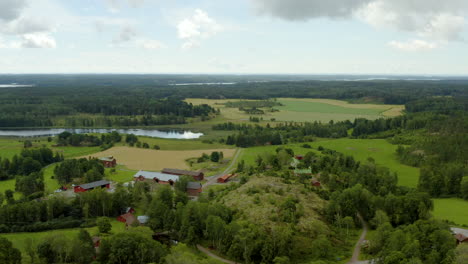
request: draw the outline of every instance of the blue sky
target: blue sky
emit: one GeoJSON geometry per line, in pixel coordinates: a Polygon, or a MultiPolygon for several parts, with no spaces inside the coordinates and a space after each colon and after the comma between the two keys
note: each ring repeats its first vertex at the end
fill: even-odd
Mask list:
{"type": "Polygon", "coordinates": [[[0,0],[0,73],[247,73],[330,74],[337,73],[360,74],[437,74],[468,75],[468,59],[467,30],[468,1],[464,0],[291,0],[94,0],[0,0]]]}

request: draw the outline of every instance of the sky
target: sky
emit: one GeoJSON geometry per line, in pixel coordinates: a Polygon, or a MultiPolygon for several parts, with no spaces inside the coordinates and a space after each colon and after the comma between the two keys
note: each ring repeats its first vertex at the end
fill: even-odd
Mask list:
{"type": "Polygon", "coordinates": [[[0,73],[151,73],[288,74],[414,74],[437,75],[468,75],[468,0],[184,0],[0,0],[0,73]]]}

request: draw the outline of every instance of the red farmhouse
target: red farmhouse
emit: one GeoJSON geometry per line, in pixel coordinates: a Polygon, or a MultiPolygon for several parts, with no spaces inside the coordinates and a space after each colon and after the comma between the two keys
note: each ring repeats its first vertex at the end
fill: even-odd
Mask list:
{"type": "Polygon", "coordinates": [[[201,183],[197,182],[188,182],[186,187],[186,191],[189,197],[190,196],[198,196],[202,191],[202,187],[201,183]]]}
{"type": "Polygon", "coordinates": [[[98,181],[90,183],[79,185],[74,187],[74,192],[77,193],[85,192],[97,188],[105,188],[109,189],[110,187],[110,182],[105,180],[100,180],[102,181],[98,181]]]}
{"type": "Polygon", "coordinates": [[[183,170],[166,168],[162,170],[162,173],[175,175],[182,176],[182,175],[191,176],[196,180],[200,181],[204,179],[204,175],[202,172],[198,172],[183,170]]]}
{"type": "Polygon", "coordinates": [[[107,157],[99,158],[99,160],[104,166],[104,167],[108,168],[115,167],[117,165],[116,160],[116,159],[111,156],[112,157],[107,157]]]}
{"type": "Polygon", "coordinates": [[[223,183],[227,182],[230,178],[236,176],[236,174],[229,174],[225,175],[217,179],[218,184],[219,183],[223,183]]]}

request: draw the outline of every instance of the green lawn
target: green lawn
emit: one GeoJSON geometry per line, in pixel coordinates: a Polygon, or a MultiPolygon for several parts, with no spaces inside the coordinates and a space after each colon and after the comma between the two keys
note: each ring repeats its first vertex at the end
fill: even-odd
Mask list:
{"type": "Polygon", "coordinates": [[[54,174],[54,170],[57,165],[58,164],[53,164],[44,169],[44,174],[45,192],[48,193],[52,193],[59,188],[60,188],[60,185],[57,180],[52,178],[52,177],[54,174]]]}
{"type": "Polygon", "coordinates": [[[468,201],[456,198],[443,198],[439,199],[433,199],[434,203],[434,209],[433,213],[434,217],[439,219],[451,221],[458,225],[468,225],[468,201]]]}
{"type": "MultiPolygon", "coordinates": [[[[402,164],[397,160],[395,152],[397,145],[393,145],[382,139],[340,139],[328,140],[329,139],[308,143],[314,148],[312,151],[317,152],[316,147],[321,146],[326,148],[335,150],[344,154],[353,156],[357,160],[364,161],[371,157],[375,160],[377,164],[387,167],[392,171],[398,173],[399,185],[411,187],[416,187],[418,182],[419,174],[419,169],[414,167],[409,166],[402,164]]],[[[264,146],[258,147],[248,148],[244,150],[239,160],[244,159],[249,164],[253,164],[257,155],[264,153],[273,153],[278,146],[264,146]]],[[[296,144],[288,144],[287,147],[293,149],[296,154],[304,154],[311,150],[300,147],[304,143],[298,143],[296,144]]]]}
{"type": "Polygon", "coordinates": [[[111,169],[107,168],[105,172],[106,178],[109,180],[114,181],[119,183],[123,183],[128,182],[133,180],[133,176],[135,175],[137,171],[135,170],[130,170],[125,167],[126,166],[118,165],[116,168],[115,173],[111,173],[111,169]]]}

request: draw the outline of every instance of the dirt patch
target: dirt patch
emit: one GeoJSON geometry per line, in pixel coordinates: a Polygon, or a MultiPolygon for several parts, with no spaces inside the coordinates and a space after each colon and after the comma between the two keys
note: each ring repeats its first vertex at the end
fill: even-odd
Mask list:
{"type": "Polygon", "coordinates": [[[199,157],[204,153],[209,154],[214,151],[223,151],[224,157],[229,158],[233,156],[235,152],[235,149],[223,149],[201,150],[175,151],[156,150],[127,147],[115,147],[105,151],[93,154],[85,157],[101,157],[112,156],[116,159],[118,164],[123,165],[132,170],[144,170],[159,171],[166,168],[191,169],[185,161],[190,158],[199,157]]]}

